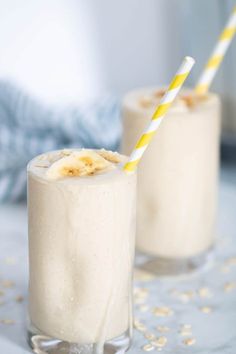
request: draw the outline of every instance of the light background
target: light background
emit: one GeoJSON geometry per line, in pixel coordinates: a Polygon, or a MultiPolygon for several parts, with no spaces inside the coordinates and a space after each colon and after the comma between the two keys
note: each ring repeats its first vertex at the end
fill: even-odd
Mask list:
{"type": "MultiPolygon", "coordinates": [[[[0,0],[0,77],[13,79],[34,95],[44,101],[57,104],[62,104],[93,97],[107,92],[122,94],[128,90],[140,86],[167,83],[185,54],[193,55],[197,61],[188,83],[195,83],[235,3],[234,0],[115,0],[33,0],[29,1],[9,0],[0,0]]],[[[235,39],[214,82],[213,89],[222,93],[224,101],[225,129],[236,131],[235,102],[236,78],[236,44],[235,39]]]]}

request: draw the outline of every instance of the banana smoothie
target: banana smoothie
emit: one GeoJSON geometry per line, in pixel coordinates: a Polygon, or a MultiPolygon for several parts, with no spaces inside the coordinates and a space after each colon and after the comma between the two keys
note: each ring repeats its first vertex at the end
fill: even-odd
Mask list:
{"type": "Polygon", "coordinates": [[[134,250],[136,194],[136,175],[123,173],[121,166],[125,160],[125,156],[104,150],[75,149],[50,152],[37,157],[28,164],[28,208],[29,230],[29,261],[30,267],[29,290],[29,310],[31,325],[29,330],[30,344],[35,349],[44,349],[47,354],[52,352],[45,349],[53,346],[58,354],[62,342],[67,343],[69,350],[62,353],[70,353],[72,342],[78,350],[90,347],[92,353],[101,354],[106,352],[106,341],[113,348],[116,338],[122,338],[125,350],[129,346],[132,317],[131,304],[131,285],[134,250]]]}
{"type": "MultiPolygon", "coordinates": [[[[137,247],[140,251],[158,258],[166,263],[184,261],[200,258],[204,259],[203,255],[213,246],[215,238],[215,228],[216,214],[220,123],[220,101],[217,95],[210,93],[205,96],[198,96],[191,90],[183,90],[159,128],[157,133],[141,161],[138,176],[137,247]]],[[[123,104],[123,134],[122,151],[126,154],[130,154],[138,138],[145,127],[164,93],[162,89],[149,88],[134,91],[126,95],[123,104]]]]}

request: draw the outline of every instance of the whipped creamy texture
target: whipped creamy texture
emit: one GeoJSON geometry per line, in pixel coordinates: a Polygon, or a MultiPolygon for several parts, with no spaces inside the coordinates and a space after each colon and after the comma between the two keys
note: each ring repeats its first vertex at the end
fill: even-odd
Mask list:
{"type": "MultiPolygon", "coordinates": [[[[157,256],[174,259],[185,258],[196,256],[210,248],[214,243],[217,197],[218,159],[220,124],[220,102],[218,96],[211,94],[204,96],[196,96],[192,90],[182,90],[182,94],[178,98],[162,123],[142,159],[139,166],[138,177],[137,245],[139,250],[157,256]]],[[[160,89],[149,88],[135,91],[128,93],[124,99],[123,106],[123,131],[122,152],[129,155],[138,139],[149,121],[164,91],[160,89]]]]}
{"type": "MultiPolygon", "coordinates": [[[[29,305],[30,317],[33,325],[43,333],[49,336],[74,343],[98,343],[98,348],[102,347],[104,341],[121,335],[129,328],[131,320],[131,280],[134,248],[135,218],[136,174],[125,174],[122,170],[120,164],[125,160],[124,156],[103,150],[62,150],[45,154],[37,157],[28,164],[28,202],[29,224],[29,258],[30,262],[29,305]]],[[[104,352],[99,349],[97,353],[104,352]]]]}

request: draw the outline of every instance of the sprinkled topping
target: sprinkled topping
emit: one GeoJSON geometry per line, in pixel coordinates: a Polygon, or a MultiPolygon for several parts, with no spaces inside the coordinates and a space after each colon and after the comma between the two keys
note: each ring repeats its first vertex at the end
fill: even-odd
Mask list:
{"type": "MultiPolygon", "coordinates": [[[[139,98],[138,103],[141,108],[148,109],[157,106],[157,105],[162,98],[166,92],[167,91],[163,89],[159,89],[150,94],[143,95],[143,96],[139,98]]],[[[204,101],[208,98],[208,95],[196,95],[193,93],[187,93],[180,95],[175,104],[175,105],[179,106],[178,105],[186,107],[190,109],[192,109],[196,107],[196,105],[204,101]]]]}
{"type": "Polygon", "coordinates": [[[72,154],[73,150],[68,149],[64,149],[60,152],[61,156],[70,156],[72,154]]]}
{"type": "Polygon", "coordinates": [[[164,307],[155,307],[152,312],[153,312],[154,315],[158,317],[168,317],[173,315],[173,310],[172,310],[168,307],[162,306],[164,307]]]}
{"type": "Polygon", "coordinates": [[[153,94],[154,97],[159,98],[159,99],[163,97],[166,91],[164,89],[160,89],[160,90],[155,91],[153,94]]]}
{"type": "Polygon", "coordinates": [[[181,98],[189,108],[193,108],[194,107],[196,103],[196,99],[193,99],[195,98],[191,95],[185,95],[181,97],[181,98]]]}
{"type": "Polygon", "coordinates": [[[108,161],[113,163],[117,163],[121,162],[121,158],[119,154],[116,152],[108,151],[104,149],[100,149],[102,150],[98,150],[97,153],[101,156],[108,161]]]}
{"type": "Polygon", "coordinates": [[[42,168],[49,168],[50,166],[50,164],[45,162],[39,162],[41,161],[37,162],[37,164],[35,164],[35,167],[42,168]]]}

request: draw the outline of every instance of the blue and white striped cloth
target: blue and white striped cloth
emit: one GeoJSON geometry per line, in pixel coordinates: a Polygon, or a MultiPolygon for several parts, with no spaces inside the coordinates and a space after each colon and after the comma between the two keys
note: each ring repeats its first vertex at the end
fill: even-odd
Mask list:
{"type": "Polygon", "coordinates": [[[40,153],[55,149],[72,147],[101,148],[116,150],[118,149],[121,131],[119,108],[118,100],[110,97],[106,97],[94,103],[75,106],[66,107],[60,110],[46,107],[27,96],[24,92],[8,82],[0,81],[0,202],[9,201],[16,201],[24,198],[26,194],[26,166],[29,160],[40,153]]]}

